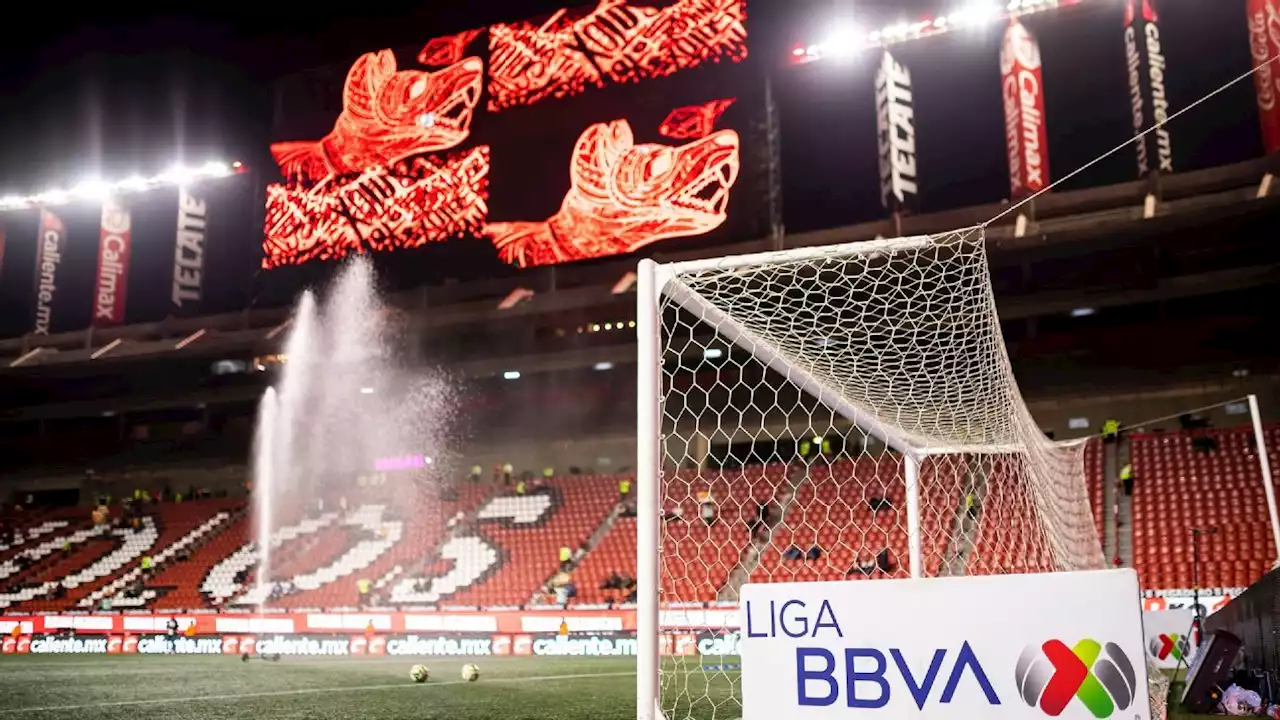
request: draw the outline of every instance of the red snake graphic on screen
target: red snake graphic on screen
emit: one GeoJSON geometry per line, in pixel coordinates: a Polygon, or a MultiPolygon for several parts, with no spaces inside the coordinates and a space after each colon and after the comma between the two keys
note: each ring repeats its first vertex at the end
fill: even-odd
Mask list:
{"type": "Polygon", "coordinates": [[[725,222],[730,191],[737,177],[740,163],[738,134],[725,129],[684,145],[635,144],[630,124],[624,119],[589,126],[576,143],[570,166],[571,187],[556,214],[544,222],[510,222],[489,224],[486,230],[504,261],[523,267],[555,263],[627,253],[654,242],[676,237],[698,235],[710,232],[725,222]]]}
{"type": "Polygon", "coordinates": [[[477,57],[468,57],[438,71],[396,70],[395,56],[389,49],[361,56],[348,72],[343,91],[343,110],[330,133],[319,141],[285,142],[273,144],[271,150],[284,175],[295,180],[318,181],[330,176],[358,173],[375,166],[387,165],[411,156],[455,147],[468,137],[473,113],[481,93],[483,62],[477,57]]]}
{"type": "Polygon", "coordinates": [[[585,14],[563,8],[541,23],[522,22],[489,27],[490,69],[488,108],[492,111],[531,104],[550,97],[563,98],[590,88],[665,76],[706,63],[726,59],[737,62],[747,57],[746,0],[677,0],[662,8],[620,0],[601,0],[585,14]]]}
{"type": "Polygon", "coordinates": [[[724,112],[736,101],[732,98],[711,101],[700,105],[679,107],[671,111],[659,127],[660,134],[671,139],[682,140],[701,138],[711,134],[724,112]]]}
{"type": "Polygon", "coordinates": [[[456,237],[475,236],[482,232],[487,211],[489,146],[482,146],[455,152],[448,157],[418,156],[387,166],[376,166],[360,174],[331,178],[309,189],[272,183],[267,189],[263,267],[271,267],[337,258],[356,253],[411,248],[456,237]]]}

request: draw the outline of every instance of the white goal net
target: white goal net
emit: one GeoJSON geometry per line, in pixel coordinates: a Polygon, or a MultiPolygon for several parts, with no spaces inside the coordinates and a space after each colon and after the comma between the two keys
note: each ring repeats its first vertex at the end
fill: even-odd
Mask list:
{"type": "Polygon", "coordinates": [[[1083,444],[1057,443],[1046,438],[1025,407],[1009,364],[993,299],[982,231],[971,229],[951,233],[666,265],[642,263],[639,291],[639,478],[661,477],[640,499],[640,717],[733,719],[741,716],[737,658],[691,652],[689,637],[705,648],[732,650],[737,590],[747,582],[787,582],[1100,569],[1104,562],[1087,494],[1083,444]],[[660,629],[645,626],[657,603],[661,607],[660,629]],[[657,547],[656,560],[643,549],[657,547]]]}

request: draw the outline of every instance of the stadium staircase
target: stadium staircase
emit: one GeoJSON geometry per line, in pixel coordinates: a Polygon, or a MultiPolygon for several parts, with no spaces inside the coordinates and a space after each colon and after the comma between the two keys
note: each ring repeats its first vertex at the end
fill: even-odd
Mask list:
{"type": "Polygon", "coordinates": [[[1108,560],[1118,557],[1122,567],[1134,567],[1133,540],[1133,497],[1123,492],[1120,481],[1120,469],[1132,462],[1132,447],[1127,437],[1121,436],[1118,442],[1113,445],[1116,458],[1113,468],[1115,473],[1109,473],[1104,481],[1110,489],[1116,501],[1107,508],[1112,514],[1110,521],[1115,537],[1114,553],[1108,556],[1108,560]]]}
{"type": "Polygon", "coordinates": [[[600,587],[614,573],[625,573],[635,578],[637,551],[637,519],[633,517],[619,517],[593,550],[580,560],[574,573],[575,583],[578,589],[577,605],[596,605],[620,602],[625,596],[621,590],[607,590],[600,587]]]}
{"type": "Polygon", "coordinates": [[[796,465],[786,473],[786,482],[775,494],[775,500],[769,507],[778,509],[776,513],[771,513],[771,519],[764,531],[754,535],[748,547],[744,549],[741,559],[730,575],[728,580],[718,593],[717,599],[722,602],[735,602],[739,599],[741,586],[745,584],[759,565],[763,551],[772,541],[775,530],[781,525],[789,510],[800,486],[809,480],[809,469],[807,465],[796,465]]]}
{"type": "Polygon", "coordinates": [[[1108,472],[1108,449],[1099,439],[1089,441],[1085,451],[1085,465],[1090,504],[1106,564],[1110,565],[1117,552],[1116,524],[1114,510],[1118,501],[1115,484],[1108,472]]]}

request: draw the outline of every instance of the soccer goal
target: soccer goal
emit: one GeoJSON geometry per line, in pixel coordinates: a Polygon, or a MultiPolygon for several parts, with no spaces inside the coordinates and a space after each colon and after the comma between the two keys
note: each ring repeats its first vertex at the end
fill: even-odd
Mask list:
{"type": "Polygon", "coordinates": [[[746,583],[895,578],[1098,569],[1105,565],[1086,487],[1086,445],[1048,440],[1027,411],[1009,365],[992,294],[982,229],[975,228],[942,234],[665,264],[642,260],[638,273],[638,718],[739,718],[742,714],[736,657],[707,657],[700,649],[726,651],[735,635],[737,591],[746,583]]]}

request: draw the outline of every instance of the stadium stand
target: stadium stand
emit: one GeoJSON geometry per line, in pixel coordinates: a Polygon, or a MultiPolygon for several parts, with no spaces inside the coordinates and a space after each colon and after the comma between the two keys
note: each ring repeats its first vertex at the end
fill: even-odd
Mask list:
{"type": "Polygon", "coordinates": [[[584,545],[616,507],[618,476],[593,475],[576,477],[555,477],[530,490],[528,495],[513,498],[514,507],[489,519],[478,517],[478,532],[505,550],[506,558],[479,583],[460,590],[449,602],[460,605],[503,606],[523,605],[559,568],[559,548],[566,547],[575,550],[584,545]],[[531,507],[539,501],[535,496],[546,492],[551,498],[551,509],[531,525],[512,522],[508,513],[517,514],[523,505],[531,507]]]}
{"type": "MultiPolygon", "coordinates": [[[[1133,509],[1135,563],[1145,588],[1189,588],[1193,586],[1191,529],[1216,532],[1201,536],[1201,587],[1246,587],[1269,569],[1276,556],[1251,427],[1236,429],[1133,435],[1130,440],[1135,483],[1133,509]],[[1216,448],[1196,449],[1193,444],[1197,438],[1216,441],[1216,448]]],[[[1280,442],[1280,428],[1271,426],[1265,432],[1273,468],[1277,463],[1276,443],[1280,442]]]]}
{"type": "Polygon", "coordinates": [[[583,604],[603,604],[622,601],[627,594],[620,589],[606,589],[601,586],[615,573],[635,579],[637,552],[637,520],[632,517],[622,517],[617,520],[596,548],[585,557],[573,573],[578,589],[578,603],[583,604]]]}
{"type": "MultiPolygon", "coordinates": [[[[393,605],[391,589],[401,582],[438,577],[461,565],[477,569],[470,580],[444,590],[434,602],[456,606],[518,606],[530,603],[560,569],[559,548],[576,550],[570,570],[577,592],[572,605],[622,602],[626,592],[601,587],[613,574],[635,577],[636,518],[620,515],[618,476],[590,475],[528,480],[524,493],[501,483],[461,482],[447,491],[413,492],[414,503],[404,504],[405,488],[392,482],[361,488],[360,502],[341,512],[338,499],[291,503],[287,529],[273,555],[274,576],[298,585],[296,591],[268,602],[278,608],[334,608],[360,605],[356,579],[366,578],[376,583],[372,605],[393,605]],[[443,544],[458,536],[479,537],[483,542],[461,548],[496,548],[495,557],[437,557],[443,544]]],[[[702,603],[731,599],[744,578],[757,582],[906,576],[909,552],[904,522],[905,490],[900,463],[885,458],[752,465],[739,469],[681,469],[665,503],[663,586],[702,603]],[[894,565],[889,572],[849,572],[887,549],[894,565]],[[812,562],[787,551],[816,547],[822,552],[812,562]],[[715,508],[710,523],[703,505],[715,508]]],[[[8,611],[37,612],[96,609],[105,597],[113,609],[177,610],[219,607],[252,587],[252,517],[243,498],[152,504],[135,529],[123,522],[118,505],[104,524],[94,525],[86,508],[4,510],[0,546],[0,602],[8,611]],[[138,561],[150,555],[154,570],[143,574],[138,561]]],[[[1242,587],[1264,574],[1276,557],[1251,429],[1181,431],[1127,436],[1136,480],[1133,501],[1134,563],[1147,590],[1192,587],[1191,530],[1202,529],[1200,587],[1242,587]]],[[[922,466],[922,509],[925,522],[924,555],[930,575],[956,571],[979,574],[994,566],[1040,568],[1048,560],[1017,549],[1042,546],[1019,535],[1027,530],[1002,521],[1024,498],[1000,490],[1010,484],[988,483],[975,518],[965,518],[964,464],[932,458],[922,466]]],[[[1085,452],[1087,489],[1097,530],[1105,530],[1103,445],[1094,442],[1085,452]]],[[[1280,464],[1280,425],[1266,429],[1273,464],[1280,464]]]]}
{"type": "MultiPolygon", "coordinates": [[[[662,557],[669,561],[660,569],[664,594],[703,601],[715,601],[751,540],[751,522],[758,518],[760,503],[774,503],[788,482],[784,463],[772,463],[719,472],[682,469],[667,487],[668,495],[664,500],[665,524],[662,557]],[[715,521],[707,522],[701,515],[704,502],[715,508],[715,521]]],[[[634,573],[634,562],[629,570],[634,573]]]]}

